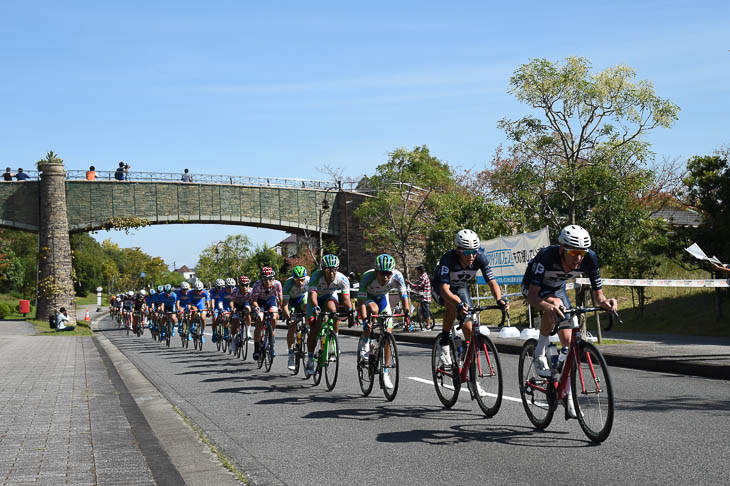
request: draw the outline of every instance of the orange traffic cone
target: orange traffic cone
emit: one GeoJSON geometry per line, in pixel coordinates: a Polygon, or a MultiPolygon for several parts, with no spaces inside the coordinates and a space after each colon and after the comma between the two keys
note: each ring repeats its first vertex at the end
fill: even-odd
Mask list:
{"type": "Polygon", "coordinates": [[[88,309],[86,309],[85,316],[84,320],[87,322],[91,321],[90,320],[90,317],[88,309]]]}

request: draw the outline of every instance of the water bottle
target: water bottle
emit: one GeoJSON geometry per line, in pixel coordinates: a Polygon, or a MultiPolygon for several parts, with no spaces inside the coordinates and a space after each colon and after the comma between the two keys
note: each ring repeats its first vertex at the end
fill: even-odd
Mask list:
{"type": "Polygon", "coordinates": [[[547,350],[548,360],[552,369],[557,369],[559,357],[559,353],[555,344],[549,344],[547,350]]]}
{"type": "Polygon", "coordinates": [[[454,339],[454,343],[456,348],[457,356],[460,359],[462,355],[463,351],[463,344],[462,339],[461,337],[457,335],[454,339]]]}
{"type": "Polygon", "coordinates": [[[565,346],[561,350],[558,357],[558,368],[557,366],[558,371],[562,371],[565,361],[569,352],[569,347],[565,346]]]}

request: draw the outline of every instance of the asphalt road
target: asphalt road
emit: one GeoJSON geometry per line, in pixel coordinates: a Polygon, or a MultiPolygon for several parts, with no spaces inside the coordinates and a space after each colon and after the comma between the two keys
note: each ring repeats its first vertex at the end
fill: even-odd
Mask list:
{"type": "MultiPolygon", "coordinates": [[[[519,399],[516,355],[501,355],[506,395],[498,415],[487,420],[465,392],[454,407],[443,409],[430,382],[430,348],[399,343],[401,381],[396,401],[387,403],[377,387],[368,399],[361,396],[355,365],[356,337],[340,336],[341,364],[337,387],[331,392],[299,376],[292,376],[286,368],[285,333],[280,328],[276,358],[270,373],[257,369],[250,356],[246,362],[216,351],[208,339],[202,352],[181,349],[177,337],[170,349],[152,341],[147,333],[141,339],[111,329],[104,334],[178,407],[256,484],[468,484],[541,483],[557,481],[573,483],[724,484],[730,474],[730,382],[617,368],[611,368],[617,408],[611,436],[602,445],[594,445],[585,437],[576,420],[564,421],[561,407],[546,431],[536,431],[528,420],[519,399]]],[[[108,318],[99,327],[113,326],[108,318]]]]}

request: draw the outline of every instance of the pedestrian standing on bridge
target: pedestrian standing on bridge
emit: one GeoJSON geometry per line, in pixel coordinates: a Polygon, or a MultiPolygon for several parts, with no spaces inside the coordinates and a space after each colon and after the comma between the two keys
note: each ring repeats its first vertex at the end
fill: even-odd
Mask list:
{"type": "Polygon", "coordinates": [[[18,168],[18,171],[15,176],[18,181],[23,181],[29,179],[29,177],[27,173],[23,172],[23,170],[22,168],[18,168]]]}
{"type": "Polygon", "coordinates": [[[114,176],[115,180],[119,181],[123,181],[128,180],[128,175],[129,165],[125,164],[124,162],[120,161],[118,167],[115,172],[114,176]]]}
{"type": "Polygon", "coordinates": [[[182,176],[181,181],[184,182],[193,182],[193,179],[192,174],[190,174],[188,169],[186,168],[184,169],[184,173],[182,176]]]}
{"type": "Polygon", "coordinates": [[[11,172],[11,168],[9,166],[3,174],[3,180],[6,181],[12,181],[12,178],[16,175],[11,172]]]}
{"type": "Polygon", "coordinates": [[[86,173],[86,180],[89,181],[95,181],[96,177],[95,167],[92,165],[86,173]]]}

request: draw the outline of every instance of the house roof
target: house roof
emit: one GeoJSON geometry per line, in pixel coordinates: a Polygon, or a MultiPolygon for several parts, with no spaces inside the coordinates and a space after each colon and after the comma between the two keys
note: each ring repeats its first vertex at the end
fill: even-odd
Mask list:
{"type": "Polygon", "coordinates": [[[185,264],[178,269],[174,270],[175,272],[182,273],[189,273],[194,271],[189,268],[185,264]]]}
{"type": "Polygon", "coordinates": [[[670,207],[659,210],[651,216],[656,219],[661,218],[673,225],[680,226],[688,226],[697,227],[702,221],[702,217],[698,212],[688,209],[679,209],[670,207]]]}
{"type": "Polygon", "coordinates": [[[288,237],[278,243],[276,246],[284,244],[296,244],[297,242],[297,236],[294,234],[290,234],[288,237]]]}

